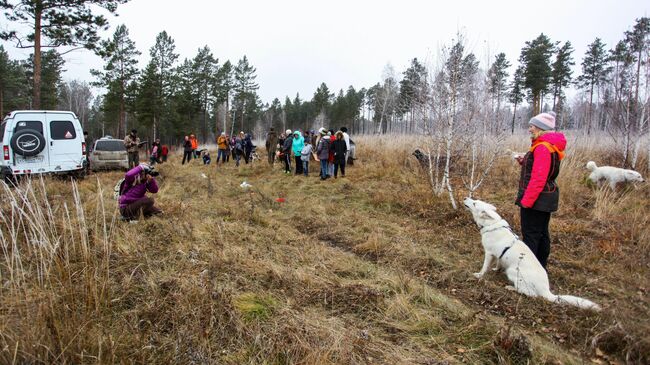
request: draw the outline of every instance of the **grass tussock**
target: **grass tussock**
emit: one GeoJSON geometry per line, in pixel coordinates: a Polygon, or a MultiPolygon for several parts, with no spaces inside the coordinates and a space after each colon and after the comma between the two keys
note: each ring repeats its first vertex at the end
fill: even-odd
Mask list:
{"type": "MultiPolygon", "coordinates": [[[[249,166],[180,165],[178,155],[160,167],[159,193],[154,196],[165,215],[132,223],[120,222],[111,189],[122,173],[108,171],[77,182],[46,177],[23,181],[16,189],[3,186],[0,201],[0,363],[117,363],[330,364],[579,363],[593,359],[604,362],[647,363],[650,355],[649,331],[650,231],[648,227],[650,190],[647,184],[624,187],[614,192],[594,187],[586,179],[585,162],[613,163],[612,146],[569,135],[569,150],[560,175],[561,203],[550,224],[553,242],[549,270],[553,292],[587,297],[604,306],[603,313],[590,313],[505,291],[506,279],[496,272],[478,283],[471,274],[480,267],[483,254],[478,233],[466,211],[451,209],[447,195],[433,195],[427,178],[411,154],[416,147],[426,147],[426,140],[409,137],[357,137],[358,159],[343,178],[320,182],[317,163],[311,164],[311,177],[285,176],[278,164],[273,169],[264,162],[249,166]],[[245,180],[254,187],[245,191],[238,186],[245,180]]],[[[517,231],[519,213],[513,202],[519,168],[505,155],[498,159],[476,197],[492,202],[517,231]]],[[[504,142],[512,151],[526,150],[525,137],[504,142]]],[[[465,196],[460,179],[455,181],[457,200],[465,196]]],[[[453,171],[464,171],[460,158],[453,171]]]]}

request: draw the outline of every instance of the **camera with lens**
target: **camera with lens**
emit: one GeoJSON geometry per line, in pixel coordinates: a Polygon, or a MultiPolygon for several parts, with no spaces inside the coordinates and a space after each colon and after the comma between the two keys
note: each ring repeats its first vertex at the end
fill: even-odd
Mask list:
{"type": "Polygon", "coordinates": [[[150,176],[155,177],[159,176],[159,172],[155,171],[154,167],[149,165],[150,164],[142,163],[138,166],[140,166],[141,170],[145,175],[149,175],[150,176]]]}

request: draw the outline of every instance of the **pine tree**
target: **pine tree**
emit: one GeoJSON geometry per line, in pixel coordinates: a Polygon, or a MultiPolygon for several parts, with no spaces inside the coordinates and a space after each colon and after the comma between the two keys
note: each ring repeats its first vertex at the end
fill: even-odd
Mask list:
{"type": "Polygon", "coordinates": [[[632,82],[633,76],[631,71],[631,67],[635,61],[634,55],[629,51],[628,44],[624,41],[619,41],[614,49],[610,50],[608,58],[611,65],[611,80],[613,84],[614,92],[613,122],[618,123],[620,119],[620,105],[623,104],[623,99],[625,95],[632,94],[630,89],[632,82]]]}
{"type": "Polygon", "coordinates": [[[271,115],[271,119],[269,127],[273,127],[277,131],[283,129],[282,120],[282,104],[278,98],[274,98],[269,108],[269,111],[271,115]]]}
{"type": "Polygon", "coordinates": [[[235,107],[239,110],[241,131],[243,131],[245,122],[247,115],[251,120],[257,110],[258,97],[256,92],[259,88],[259,85],[255,82],[256,76],[256,70],[253,66],[249,64],[247,57],[245,55],[238,63],[234,70],[234,77],[235,81],[234,86],[235,94],[234,99],[235,103],[235,107]]]}
{"type": "Polygon", "coordinates": [[[552,77],[552,72],[550,59],[555,49],[555,45],[551,42],[549,38],[542,33],[536,39],[527,42],[521,52],[519,61],[523,66],[523,86],[529,90],[529,94],[533,107],[533,114],[537,114],[541,111],[542,95],[548,92],[552,77]]]}
{"type": "Polygon", "coordinates": [[[556,105],[564,96],[563,89],[570,85],[572,73],[571,66],[575,65],[572,56],[573,49],[570,42],[568,40],[563,46],[558,49],[555,61],[552,66],[552,76],[553,98],[553,110],[555,110],[556,105]]]}
{"type": "Polygon", "coordinates": [[[495,56],[495,60],[494,62],[488,71],[488,92],[497,101],[496,114],[496,119],[501,123],[499,115],[501,107],[501,101],[507,87],[506,85],[507,79],[509,75],[507,71],[511,64],[507,61],[505,53],[500,53],[495,56]]]}
{"type": "Polygon", "coordinates": [[[197,103],[201,106],[202,120],[201,132],[204,142],[208,137],[208,130],[211,129],[208,124],[208,110],[209,106],[213,101],[212,96],[214,95],[213,88],[215,84],[216,75],[218,67],[218,60],[215,58],[207,45],[200,49],[195,57],[192,61],[192,69],[193,73],[192,77],[194,85],[198,88],[197,96],[198,98],[197,103]]]}
{"type": "Polygon", "coordinates": [[[553,109],[559,117],[560,123],[558,124],[562,124],[563,116],[562,110],[564,105],[565,98],[564,89],[570,85],[572,74],[571,66],[575,65],[572,56],[573,49],[570,42],[568,40],[563,46],[558,49],[555,61],[552,66],[552,77],[553,99],[553,109]]]}
{"type": "Polygon", "coordinates": [[[138,123],[149,130],[153,130],[154,121],[156,116],[160,114],[161,101],[157,92],[157,87],[159,84],[157,69],[156,64],[151,60],[140,75],[136,97],[135,107],[138,123]]]}
{"type": "Polygon", "coordinates": [[[192,61],[186,58],[176,70],[173,81],[176,86],[174,92],[173,99],[174,111],[178,116],[173,128],[182,130],[187,134],[195,134],[195,119],[200,110],[201,106],[198,102],[198,89],[193,82],[193,78],[192,61]]]}
{"type": "Polygon", "coordinates": [[[158,101],[157,113],[153,119],[153,137],[159,136],[158,130],[160,125],[165,125],[169,127],[172,125],[171,116],[177,112],[173,110],[172,100],[177,79],[174,73],[174,66],[179,56],[175,51],[175,42],[164,30],[157,35],[155,44],[150,49],[151,62],[155,65],[158,84],[155,89],[155,94],[158,101]]]}
{"type": "Polygon", "coordinates": [[[106,29],[108,24],[105,16],[93,14],[92,9],[95,5],[105,9],[114,14],[118,5],[126,2],[129,0],[84,0],[70,1],[48,0],[5,0],[0,2],[0,7],[8,10],[4,16],[11,22],[28,25],[30,29],[24,38],[20,36],[18,31],[11,30],[0,33],[1,38],[14,40],[18,48],[33,48],[33,109],[41,109],[42,76],[42,70],[41,47],[47,47],[52,48],[68,46],[93,49],[99,40],[98,29],[106,29]]]}
{"type": "Polygon", "coordinates": [[[25,109],[28,107],[29,95],[28,85],[25,81],[25,69],[21,63],[15,60],[11,60],[8,54],[0,44],[0,118],[5,115],[5,111],[9,111],[17,109],[25,109]]]}
{"type": "MultiPolygon", "coordinates": [[[[223,131],[228,131],[227,124],[230,105],[230,95],[234,85],[234,70],[230,61],[226,61],[217,71],[214,82],[213,91],[216,102],[220,104],[225,104],[224,110],[225,114],[224,119],[223,131]]],[[[232,129],[229,133],[233,133],[232,129]]]]}
{"type": "MultiPolygon", "coordinates": [[[[56,109],[60,92],[63,68],[65,62],[61,56],[56,50],[53,49],[42,53],[41,80],[43,81],[41,84],[41,108],[46,109],[56,109]]],[[[32,95],[34,94],[35,81],[34,72],[34,55],[30,55],[29,59],[22,65],[26,70],[27,81],[32,95]]]]}
{"type": "Polygon", "coordinates": [[[326,84],[323,82],[317,89],[313,97],[312,102],[315,109],[317,115],[321,114],[326,115],[329,111],[331,104],[331,100],[333,96],[326,84]]]}
{"type": "Polygon", "coordinates": [[[587,120],[587,134],[590,134],[592,126],[593,112],[593,99],[594,89],[606,81],[607,69],[606,65],[607,59],[607,55],[605,49],[605,44],[597,37],[594,42],[589,45],[582,63],[582,73],[576,80],[578,87],[589,91],[589,104],[587,120]]]}
{"type": "Polygon", "coordinates": [[[416,108],[419,107],[426,102],[427,86],[427,72],[425,67],[419,62],[417,58],[413,58],[410,65],[403,73],[404,77],[400,82],[399,101],[399,107],[398,111],[402,114],[409,113],[410,119],[408,122],[407,130],[413,130],[414,126],[414,113],[416,108]]]}
{"type": "Polygon", "coordinates": [[[511,133],[514,134],[516,113],[517,109],[517,105],[523,101],[524,95],[523,91],[524,89],[524,71],[523,66],[520,65],[515,72],[514,75],[509,94],[508,99],[514,105],[513,116],[511,126],[511,133]]]}
{"type": "Polygon", "coordinates": [[[631,53],[635,54],[637,66],[636,72],[635,93],[634,98],[635,104],[639,99],[639,88],[640,82],[641,66],[643,63],[648,61],[647,51],[650,45],[650,18],[646,17],[641,18],[636,20],[636,23],[632,31],[625,32],[627,44],[631,53]]]}
{"type": "Polygon", "coordinates": [[[119,105],[118,120],[116,135],[119,138],[123,138],[126,134],[126,102],[129,95],[129,85],[134,79],[138,73],[136,57],[142,53],[137,50],[134,42],[129,37],[129,31],[125,25],[120,25],[116,29],[111,39],[102,41],[97,52],[105,62],[103,71],[95,70],[90,71],[98,80],[93,85],[101,87],[115,87],[113,95],[118,98],[117,104],[119,105]]]}

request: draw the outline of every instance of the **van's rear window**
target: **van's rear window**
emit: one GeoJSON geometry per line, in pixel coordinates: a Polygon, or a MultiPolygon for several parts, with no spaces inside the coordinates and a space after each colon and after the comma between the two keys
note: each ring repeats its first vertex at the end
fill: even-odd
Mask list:
{"type": "Polygon", "coordinates": [[[14,128],[14,133],[18,132],[19,131],[28,129],[35,130],[42,134],[43,134],[43,126],[41,121],[19,121],[14,128]]]}
{"type": "Polygon", "coordinates": [[[51,139],[56,140],[70,140],[76,138],[76,132],[73,123],[70,121],[50,121],[50,133],[51,139]]]}
{"type": "Polygon", "coordinates": [[[126,149],[122,140],[109,140],[111,141],[104,140],[100,140],[96,142],[95,146],[94,151],[125,151],[126,149]]]}

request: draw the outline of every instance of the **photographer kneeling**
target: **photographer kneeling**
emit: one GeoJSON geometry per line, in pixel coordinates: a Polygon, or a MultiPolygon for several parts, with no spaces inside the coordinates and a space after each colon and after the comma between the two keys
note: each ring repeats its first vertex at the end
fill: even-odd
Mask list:
{"type": "Polygon", "coordinates": [[[144,217],[149,217],[153,215],[162,213],[162,210],[154,206],[154,199],[146,196],[147,191],[154,194],[158,192],[158,186],[154,177],[160,174],[147,164],[142,163],[128,171],[125,175],[119,198],[119,207],[122,217],[127,220],[135,219],[142,213],[144,217]]]}

